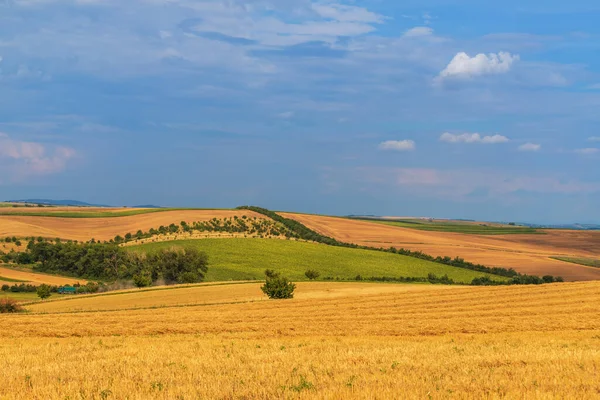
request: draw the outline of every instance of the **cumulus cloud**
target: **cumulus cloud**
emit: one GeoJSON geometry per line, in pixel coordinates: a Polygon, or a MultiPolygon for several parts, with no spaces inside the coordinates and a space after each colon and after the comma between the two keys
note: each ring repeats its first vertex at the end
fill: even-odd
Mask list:
{"type": "Polygon", "coordinates": [[[530,143],[526,143],[524,144],[519,146],[518,149],[519,151],[526,152],[536,152],[540,150],[541,149],[541,145],[539,144],[530,143]]]}
{"type": "Polygon", "coordinates": [[[598,148],[584,148],[580,149],[576,149],[575,152],[575,153],[583,155],[591,155],[595,154],[600,153],[600,149],[598,148]]]}
{"type": "Polygon", "coordinates": [[[459,52],[450,62],[445,69],[440,72],[439,79],[456,78],[471,78],[486,75],[507,73],[511,69],[512,65],[520,59],[519,55],[512,55],[507,52],[485,54],[481,53],[473,57],[464,52],[459,52]]]}
{"type": "Polygon", "coordinates": [[[446,132],[440,136],[440,141],[451,143],[471,143],[494,144],[505,143],[510,140],[506,137],[498,134],[489,136],[482,136],[478,133],[472,133],[454,134],[446,132]]]}
{"type": "Polygon", "coordinates": [[[433,29],[429,27],[414,27],[405,32],[403,36],[406,37],[418,37],[429,36],[433,35],[433,29]]]}
{"type": "Polygon", "coordinates": [[[406,140],[396,141],[391,140],[380,143],[379,148],[380,150],[403,151],[412,151],[416,149],[416,145],[414,141],[410,140],[406,140]]]}
{"type": "Polygon", "coordinates": [[[0,133],[0,171],[9,174],[15,174],[20,176],[39,175],[46,175],[56,173],[64,170],[69,160],[73,158],[76,154],[75,150],[67,147],[59,146],[48,146],[40,143],[20,141],[11,139],[7,134],[0,133]]]}

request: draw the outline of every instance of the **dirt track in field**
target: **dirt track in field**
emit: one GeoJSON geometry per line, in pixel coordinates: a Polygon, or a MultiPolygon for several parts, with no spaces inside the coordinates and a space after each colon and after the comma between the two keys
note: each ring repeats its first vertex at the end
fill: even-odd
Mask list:
{"type": "Polygon", "coordinates": [[[138,230],[147,231],[152,228],[158,228],[162,225],[167,226],[172,223],[179,224],[182,220],[190,223],[198,221],[207,221],[213,218],[224,218],[236,216],[243,216],[263,218],[261,215],[247,210],[182,210],[178,211],[168,211],[117,217],[99,218],[67,218],[0,215],[0,237],[11,236],[24,237],[37,236],[87,241],[93,238],[97,240],[109,240],[118,235],[123,236],[128,233],[135,234],[138,230]]]}
{"type": "Polygon", "coordinates": [[[600,269],[578,265],[551,259],[552,256],[574,256],[596,258],[600,257],[600,232],[557,230],[546,230],[544,234],[531,234],[497,235],[491,236],[441,232],[433,232],[392,226],[371,222],[332,217],[287,213],[280,213],[284,216],[295,219],[322,234],[333,237],[341,241],[376,247],[391,247],[404,248],[437,256],[461,257],[468,261],[491,266],[511,267],[520,272],[529,274],[561,276],[570,281],[583,280],[600,280],[600,269]]]}

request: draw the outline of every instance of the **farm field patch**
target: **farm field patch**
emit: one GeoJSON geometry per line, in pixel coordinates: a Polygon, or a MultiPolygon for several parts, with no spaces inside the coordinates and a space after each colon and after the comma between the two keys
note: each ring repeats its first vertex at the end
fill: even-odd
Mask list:
{"type": "Polygon", "coordinates": [[[366,221],[343,218],[289,213],[280,213],[285,217],[295,219],[324,235],[336,238],[341,241],[376,247],[391,247],[404,248],[437,256],[461,257],[468,261],[486,265],[513,268],[519,272],[528,274],[561,276],[568,280],[600,280],[600,269],[578,265],[557,260],[551,257],[592,257],[600,253],[600,231],[540,230],[546,234],[496,235],[474,235],[446,232],[424,231],[366,221]]]}
{"type": "Polygon", "coordinates": [[[591,258],[575,257],[553,257],[558,260],[572,263],[591,267],[600,268],[600,259],[591,258]]]}
{"type": "MultiPolygon", "coordinates": [[[[411,290],[384,292],[389,285],[366,284],[375,291],[358,295],[350,291],[331,297],[323,289],[315,298],[300,296],[311,292],[308,286],[299,286],[295,300],[269,301],[117,311],[0,315],[0,323],[11,328],[0,331],[1,398],[63,398],[75,392],[89,398],[165,399],[170,398],[390,398],[399,397],[474,398],[504,397],[596,399],[600,384],[596,378],[600,352],[600,282],[587,282],[532,286],[490,287],[447,287],[428,285],[397,285],[411,290]]],[[[254,284],[229,285],[231,301],[254,284]]],[[[99,296],[97,306],[102,308],[102,302],[116,296],[99,296]]],[[[80,300],[54,301],[55,306],[80,300]]]]}
{"type": "Polygon", "coordinates": [[[16,282],[23,282],[37,285],[41,284],[56,285],[71,285],[77,283],[85,284],[88,280],[83,279],[66,277],[54,275],[39,273],[24,269],[16,269],[0,266],[0,280],[10,285],[14,284],[16,282]]]}
{"type": "Polygon", "coordinates": [[[399,220],[385,219],[355,218],[350,219],[373,222],[387,225],[426,231],[446,232],[485,235],[529,234],[544,233],[532,228],[494,224],[487,224],[471,222],[451,221],[429,221],[406,219],[399,220]]]}
{"type": "Polygon", "coordinates": [[[457,282],[470,283],[475,277],[490,276],[497,281],[505,278],[469,270],[452,267],[415,258],[369,250],[352,249],[291,240],[249,239],[237,239],[209,239],[150,243],[138,246],[127,247],[133,251],[144,251],[149,252],[160,249],[167,249],[174,246],[196,248],[207,253],[209,257],[209,268],[206,279],[212,281],[263,279],[265,269],[274,269],[294,280],[305,280],[304,272],[309,269],[315,269],[320,272],[322,278],[330,277],[334,278],[353,279],[360,274],[363,278],[374,277],[427,277],[430,272],[440,277],[446,274],[457,282]]]}
{"type": "MultiPolygon", "coordinates": [[[[251,282],[244,282],[224,283],[220,282],[170,287],[160,287],[148,289],[138,289],[83,296],[73,296],[55,301],[34,302],[26,306],[32,312],[41,313],[95,311],[135,310],[153,308],[196,306],[236,303],[245,303],[269,301],[259,288],[263,283],[251,282]]],[[[296,299],[319,299],[390,293],[403,293],[415,291],[422,293],[429,291],[438,291],[451,288],[450,286],[439,287],[427,284],[389,284],[345,282],[298,282],[296,299]]]]}
{"type": "Polygon", "coordinates": [[[109,218],[64,218],[44,216],[0,215],[0,237],[10,236],[23,237],[40,236],[44,237],[86,241],[93,239],[104,241],[112,239],[118,235],[124,236],[127,232],[133,234],[139,230],[147,231],[151,228],[157,228],[162,225],[167,226],[173,223],[178,224],[182,221],[190,222],[201,221],[207,221],[214,218],[227,218],[237,216],[244,216],[261,218],[263,217],[250,211],[232,210],[173,210],[109,218]]]}

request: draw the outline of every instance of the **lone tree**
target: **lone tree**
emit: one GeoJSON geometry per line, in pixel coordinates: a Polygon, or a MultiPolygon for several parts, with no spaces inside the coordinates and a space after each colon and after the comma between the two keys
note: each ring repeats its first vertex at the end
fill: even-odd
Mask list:
{"type": "Polygon", "coordinates": [[[293,298],[293,293],[296,287],[296,285],[278,273],[272,270],[265,270],[266,279],[266,283],[260,289],[271,299],[289,299],[293,298]]]}
{"type": "Polygon", "coordinates": [[[42,299],[45,299],[50,297],[51,295],[51,290],[50,286],[46,285],[47,284],[43,284],[39,286],[36,291],[38,296],[42,299]]]}
{"type": "Polygon", "coordinates": [[[320,273],[318,271],[314,270],[308,270],[305,272],[305,276],[310,280],[314,280],[317,279],[320,275],[320,273]]]}

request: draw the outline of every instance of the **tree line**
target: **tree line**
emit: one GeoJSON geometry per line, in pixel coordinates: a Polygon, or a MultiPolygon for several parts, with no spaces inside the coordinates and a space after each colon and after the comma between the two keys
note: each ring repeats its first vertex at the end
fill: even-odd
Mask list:
{"type": "Polygon", "coordinates": [[[129,252],[113,243],[38,242],[30,241],[24,256],[28,264],[35,264],[33,269],[40,272],[61,274],[80,278],[113,281],[118,280],[133,280],[138,287],[149,286],[158,281],[168,284],[181,283],[193,283],[202,282],[208,269],[208,256],[204,253],[193,248],[185,249],[165,249],[147,254],[129,252]]]}

